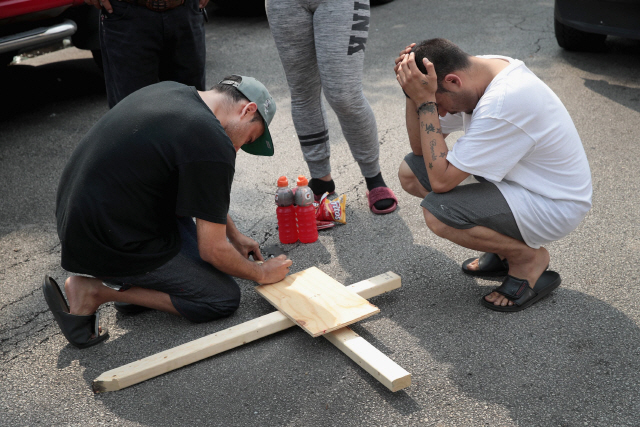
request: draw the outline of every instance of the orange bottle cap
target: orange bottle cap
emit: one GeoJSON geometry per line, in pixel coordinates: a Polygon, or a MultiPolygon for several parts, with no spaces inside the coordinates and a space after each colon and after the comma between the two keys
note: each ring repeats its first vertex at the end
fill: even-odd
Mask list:
{"type": "Polygon", "coordinates": [[[297,186],[304,186],[308,185],[308,181],[306,177],[302,175],[299,175],[297,179],[297,186]]]}
{"type": "Polygon", "coordinates": [[[282,176],[278,178],[277,182],[277,186],[280,187],[288,187],[289,185],[288,180],[286,176],[282,176]]]}

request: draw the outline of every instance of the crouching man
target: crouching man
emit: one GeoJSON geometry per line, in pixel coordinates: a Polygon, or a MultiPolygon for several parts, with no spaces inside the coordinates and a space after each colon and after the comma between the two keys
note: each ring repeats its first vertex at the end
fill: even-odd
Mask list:
{"type": "Polygon", "coordinates": [[[577,227],[590,209],[592,192],[590,169],[579,135],[567,111],[557,96],[519,60],[501,56],[470,56],[446,39],[431,39],[406,48],[396,60],[396,78],[406,94],[406,123],[412,152],[406,156],[400,167],[399,177],[404,190],[423,199],[421,204],[427,226],[437,235],[464,247],[484,252],[480,257],[468,260],[462,265],[463,272],[476,276],[506,276],[501,286],[480,300],[486,307],[498,311],[519,311],[537,302],[560,285],[560,275],[548,270],[550,255],[543,245],[561,239],[577,227]],[[465,131],[450,152],[445,143],[446,134],[459,130],[465,131]],[[457,186],[472,173],[480,183],[457,186]]]}
{"type": "Polygon", "coordinates": [[[248,260],[250,253],[256,261],[263,259],[257,242],[241,233],[228,215],[236,155],[239,149],[258,155],[273,155],[273,146],[268,127],[275,113],[275,103],[264,86],[251,77],[229,76],[205,93],[175,82],[162,82],[142,89],[127,97],[101,118],[79,143],[64,170],[58,188],[56,206],[57,229],[61,244],[61,265],[65,270],[82,274],[69,277],[65,283],[67,302],[53,279],[45,276],[43,288],[47,303],[66,338],[74,345],[81,348],[92,346],[107,338],[108,332],[99,327],[97,311],[101,304],[115,300],[117,310],[130,313],[154,309],[182,316],[193,322],[204,322],[232,314],[240,303],[240,290],[233,276],[265,284],[281,281],[293,263],[283,255],[260,264],[248,260]]]}

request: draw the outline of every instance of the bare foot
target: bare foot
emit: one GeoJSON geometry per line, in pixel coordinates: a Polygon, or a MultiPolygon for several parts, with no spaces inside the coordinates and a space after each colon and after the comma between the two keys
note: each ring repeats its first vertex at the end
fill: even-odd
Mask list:
{"type": "Polygon", "coordinates": [[[102,285],[100,279],[91,278],[80,276],[70,276],[65,282],[65,291],[69,304],[70,314],[79,315],[90,315],[95,313],[102,302],[100,301],[99,292],[102,285]]]}
{"type": "MultiPolygon", "coordinates": [[[[509,258],[509,275],[520,279],[527,280],[532,289],[542,274],[547,268],[549,264],[550,256],[548,251],[542,247],[533,251],[530,257],[523,259],[525,261],[509,258]]],[[[499,306],[511,306],[515,303],[497,292],[493,292],[485,297],[485,300],[499,306]]]]}
{"type": "Polygon", "coordinates": [[[480,259],[479,257],[472,261],[471,263],[467,264],[466,268],[471,271],[475,271],[479,270],[479,259],[480,259]]]}
{"type": "MultiPolygon", "coordinates": [[[[474,259],[471,263],[467,264],[465,268],[471,271],[475,271],[480,270],[479,263],[480,257],[474,259]]],[[[504,261],[504,257],[498,255],[502,261],[503,259],[504,261]]]]}

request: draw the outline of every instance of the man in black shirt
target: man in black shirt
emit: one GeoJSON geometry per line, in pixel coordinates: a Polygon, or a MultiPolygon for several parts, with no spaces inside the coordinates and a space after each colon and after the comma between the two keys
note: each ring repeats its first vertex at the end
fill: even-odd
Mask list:
{"type": "Polygon", "coordinates": [[[100,119],[79,143],[62,174],[57,194],[56,215],[62,250],[62,268],[91,277],[72,275],[65,283],[68,306],[54,280],[46,276],[43,288],[46,300],[67,339],[81,349],[105,340],[109,333],[98,329],[97,309],[102,303],[114,301],[120,310],[136,311],[149,308],[180,315],[194,322],[202,322],[230,315],[239,305],[240,291],[232,276],[253,280],[261,284],[277,282],[285,277],[292,262],[283,255],[260,264],[247,260],[251,253],[256,260],[263,260],[257,242],[239,232],[228,214],[236,154],[239,149],[258,155],[273,155],[273,146],[268,126],[275,112],[275,103],[264,86],[251,77],[230,76],[205,93],[175,82],[162,82],[142,89],[127,97],[100,119]]]}

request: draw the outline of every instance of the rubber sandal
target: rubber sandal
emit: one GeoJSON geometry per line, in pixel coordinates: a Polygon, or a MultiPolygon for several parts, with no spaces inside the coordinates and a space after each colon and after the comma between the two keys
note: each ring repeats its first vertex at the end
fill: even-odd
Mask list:
{"type": "Polygon", "coordinates": [[[91,315],[76,315],[70,314],[68,305],[57,283],[45,274],[43,286],[43,291],[45,299],[51,311],[63,334],[71,344],[81,349],[93,346],[103,341],[108,338],[109,334],[107,328],[102,328],[101,334],[99,331],[99,317],[98,312],[91,315]]]}
{"type": "Polygon", "coordinates": [[[479,258],[471,258],[462,263],[462,269],[463,273],[473,276],[480,277],[495,277],[506,276],[508,273],[509,267],[507,259],[501,260],[497,254],[488,252],[483,254],[479,258]],[[470,270],[466,267],[475,260],[479,260],[478,270],[470,270]]]}
{"type": "Polygon", "coordinates": [[[368,192],[367,190],[366,194],[370,210],[375,214],[381,215],[390,213],[396,210],[398,204],[397,199],[395,195],[391,189],[387,187],[377,187],[368,192]],[[376,208],[374,204],[379,201],[386,199],[393,199],[393,204],[389,208],[381,210],[376,208]]]}
{"type": "Polygon", "coordinates": [[[119,313],[126,315],[136,315],[153,309],[150,308],[130,303],[114,302],[114,307],[119,313]]]}
{"type": "Polygon", "coordinates": [[[500,287],[496,288],[491,292],[498,292],[514,302],[514,305],[501,306],[493,304],[485,299],[490,293],[481,298],[481,303],[486,307],[494,311],[507,312],[515,312],[523,310],[539,301],[548,295],[560,285],[561,281],[560,275],[556,272],[547,270],[540,277],[532,290],[527,280],[519,279],[508,274],[500,287]]]}

